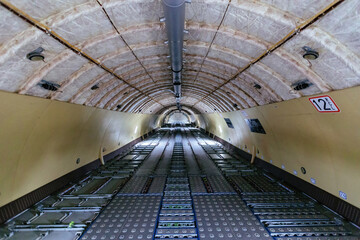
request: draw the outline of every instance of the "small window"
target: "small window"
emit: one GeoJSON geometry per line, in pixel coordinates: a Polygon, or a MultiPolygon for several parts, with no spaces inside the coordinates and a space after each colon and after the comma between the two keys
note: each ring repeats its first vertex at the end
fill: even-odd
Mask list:
{"type": "Polygon", "coordinates": [[[245,119],[245,120],[251,131],[252,132],[264,134],[266,134],[266,133],[263,127],[258,119],[245,119]]]}
{"type": "Polygon", "coordinates": [[[228,118],[224,118],[224,119],[226,123],[229,128],[234,128],[234,127],[230,119],[228,118]]]}

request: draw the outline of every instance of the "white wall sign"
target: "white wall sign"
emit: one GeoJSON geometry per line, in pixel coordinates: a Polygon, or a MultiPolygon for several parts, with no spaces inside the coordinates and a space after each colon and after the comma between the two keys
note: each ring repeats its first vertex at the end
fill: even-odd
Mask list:
{"type": "Polygon", "coordinates": [[[321,96],[309,98],[309,100],[317,110],[319,112],[340,112],[340,110],[334,101],[330,96],[326,95],[322,96],[321,96]]]}

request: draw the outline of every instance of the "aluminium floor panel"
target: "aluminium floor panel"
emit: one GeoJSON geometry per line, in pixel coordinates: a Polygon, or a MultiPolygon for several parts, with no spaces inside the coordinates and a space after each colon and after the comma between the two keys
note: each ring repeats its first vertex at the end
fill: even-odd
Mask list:
{"type": "Polygon", "coordinates": [[[157,217],[161,199],[161,196],[116,196],[111,202],[82,237],[83,240],[90,239],[152,239],[154,229],[157,217]]]}
{"type": "Polygon", "coordinates": [[[200,236],[200,239],[261,239],[268,240],[272,239],[267,231],[260,223],[250,210],[244,203],[238,195],[212,195],[208,195],[198,196],[194,196],[194,203],[198,224],[200,236]]]}

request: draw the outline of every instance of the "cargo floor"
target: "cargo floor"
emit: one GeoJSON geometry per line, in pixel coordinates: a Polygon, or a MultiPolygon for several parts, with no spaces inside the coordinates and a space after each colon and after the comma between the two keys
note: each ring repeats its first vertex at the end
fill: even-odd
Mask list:
{"type": "Polygon", "coordinates": [[[227,152],[221,144],[209,138],[196,129],[186,128],[164,128],[148,139],[136,145],[125,156],[117,156],[98,169],[90,173],[80,181],[55,194],[48,197],[12,219],[0,228],[0,239],[184,239],[276,239],[280,240],[305,239],[360,239],[360,232],[358,228],[306,195],[286,185],[242,159],[227,152]]]}

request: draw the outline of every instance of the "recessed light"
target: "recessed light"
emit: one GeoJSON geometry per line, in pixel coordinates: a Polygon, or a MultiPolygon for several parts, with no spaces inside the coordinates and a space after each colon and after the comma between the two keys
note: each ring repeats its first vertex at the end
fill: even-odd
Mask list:
{"type": "Polygon", "coordinates": [[[319,53],[311,48],[306,46],[304,46],[303,49],[306,52],[303,54],[303,58],[309,60],[314,60],[318,58],[319,57],[319,53]]]}
{"type": "Polygon", "coordinates": [[[91,90],[95,90],[99,88],[98,84],[96,84],[92,86],[91,89],[91,90]]]}
{"type": "Polygon", "coordinates": [[[41,54],[44,50],[42,47],[40,47],[35,50],[27,54],[26,56],[29,60],[34,61],[43,61],[45,57],[41,54]]]}
{"type": "Polygon", "coordinates": [[[261,89],[261,86],[259,84],[255,83],[254,84],[254,88],[259,89],[261,89]]]}

